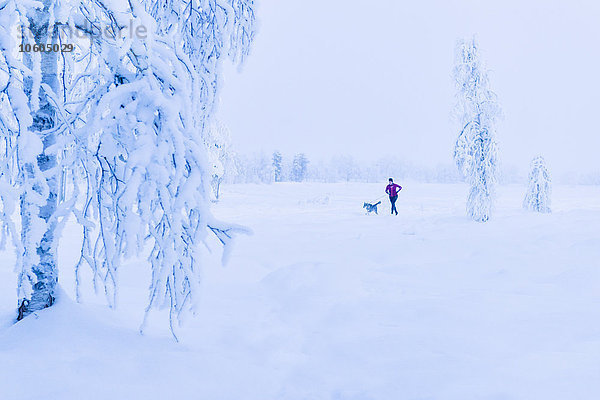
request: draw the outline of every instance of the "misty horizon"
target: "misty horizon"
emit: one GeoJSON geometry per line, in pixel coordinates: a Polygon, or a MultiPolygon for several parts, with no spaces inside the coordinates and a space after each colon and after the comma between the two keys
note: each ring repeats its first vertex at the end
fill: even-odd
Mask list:
{"type": "Polygon", "coordinates": [[[285,154],[306,153],[310,158],[326,160],[336,155],[349,155],[362,162],[371,163],[382,157],[394,156],[417,166],[452,165],[452,148],[459,132],[452,115],[456,91],[452,77],[455,42],[461,38],[475,36],[479,42],[483,59],[489,71],[491,88],[497,95],[504,114],[497,131],[500,162],[505,168],[516,169],[524,176],[533,157],[543,155],[555,177],[598,173],[600,167],[596,154],[600,141],[594,122],[598,102],[600,57],[592,50],[600,38],[600,5],[588,1],[571,3],[531,1],[524,3],[513,1],[496,4],[462,1],[450,4],[437,0],[406,5],[390,1],[374,4],[368,8],[350,8],[337,1],[320,4],[318,15],[305,3],[285,3],[265,1],[260,3],[261,22],[252,55],[239,74],[228,66],[217,117],[230,128],[234,145],[242,153],[281,151],[285,154]]]}

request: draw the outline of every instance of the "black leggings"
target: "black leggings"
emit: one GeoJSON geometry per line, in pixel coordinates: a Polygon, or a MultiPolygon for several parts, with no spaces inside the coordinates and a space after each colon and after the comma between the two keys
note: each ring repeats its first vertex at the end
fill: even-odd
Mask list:
{"type": "Polygon", "coordinates": [[[392,215],[394,212],[397,216],[398,213],[395,204],[398,198],[397,194],[396,196],[389,196],[389,197],[391,204],[391,211],[392,215]]]}

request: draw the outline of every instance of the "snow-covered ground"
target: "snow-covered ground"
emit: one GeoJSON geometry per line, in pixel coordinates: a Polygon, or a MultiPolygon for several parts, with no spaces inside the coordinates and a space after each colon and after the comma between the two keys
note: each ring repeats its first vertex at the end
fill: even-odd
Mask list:
{"type": "Polygon", "coordinates": [[[555,186],[552,215],[531,214],[520,209],[525,186],[501,186],[494,220],[482,225],[466,219],[464,209],[467,188],[462,185],[405,184],[398,202],[399,216],[389,216],[385,198],[378,216],[364,214],[361,203],[380,196],[382,184],[299,184],[225,186],[222,201],[213,208],[217,217],[252,227],[255,235],[239,239],[227,267],[205,267],[201,305],[196,318],[190,318],[179,331],[180,343],[175,343],[165,327],[164,315],[153,315],[145,337],[137,333],[146,299],[147,275],[141,262],[129,262],[122,271],[120,305],[116,311],[107,310],[86,284],[82,304],[74,304],[72,267],[80,232],[74,227],[67,227],[61,250],[61,280],[65,293],[54,307],[13,326],[10,321],[16,301],[11,251],[1,253],[4,260],[0,275],[0,399],[92,400],[96,399],[317,400],[457,399],[597,400],[600,396],[600,186],[555,186]]]}

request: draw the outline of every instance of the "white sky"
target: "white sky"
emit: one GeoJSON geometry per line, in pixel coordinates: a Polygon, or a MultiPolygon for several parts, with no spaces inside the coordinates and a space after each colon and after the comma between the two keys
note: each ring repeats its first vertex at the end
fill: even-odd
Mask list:
{"type": "Polygon", "coordinates": [[[491,85],[498,95],[505,117],[498,127],[501,160],[526,171],[532,156],[543,154],[554,173],[600,170],[600,127],[600,2],[543,0],[515,1],[405,1],[393,0],[364,1],[350,0],[261,0],[259,6],[260,29],[252,52],[241,73],[227,66],[218,118],[230,127],[235,146],[242,152],[279,150],[288,154],[302,152],[317,158],[347,153],[363,161],[394,154],[421,165],[449,164],[457,131],[449,115],[454,101],[454,88],[451,76],[454,46],[457,38],[476,34],[490,73],[491,85]]]}

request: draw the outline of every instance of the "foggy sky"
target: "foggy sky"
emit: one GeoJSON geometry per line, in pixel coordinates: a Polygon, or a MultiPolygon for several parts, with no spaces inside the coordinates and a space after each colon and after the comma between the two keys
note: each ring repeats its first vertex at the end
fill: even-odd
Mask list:
{"type": "Polygon", "coordinates": [[[230,128],[235,147],[242,153],[277,149],[288,154],[306,152],[310,157],[323,158],[339,154],[348,154],[365,161],[393,154],[421,165],[450,164],[457,128],[451,117],[455,91],[451,77],[456,39],[475,34],[490,72],[491,87],[497,94],[505,116],[498,126],[500,157],[505,166],[513,165],[526,172],[530,161],[537,154],[544,155],[552,172],[561,174],[570,171],[599,171],[600,126],[600,4],[593,1],[445,1],[261,0],[258,11],[260,27],[253,50],[241,73],[227,66],[218,117],[230,128]]]}

